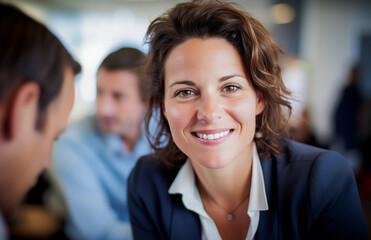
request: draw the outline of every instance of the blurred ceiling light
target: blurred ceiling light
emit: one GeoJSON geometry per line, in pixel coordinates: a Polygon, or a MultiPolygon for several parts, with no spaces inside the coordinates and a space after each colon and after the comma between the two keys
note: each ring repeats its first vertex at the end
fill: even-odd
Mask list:
{"type": "Polygon", "coordinates": [[[281,4],[276,4],[271,7],[270,13],[274,23],[279,24],[284,24],[289,23],[293,21],[295,17],[295,10],[289,4],[283,3],[279,3],[281,4]]]}

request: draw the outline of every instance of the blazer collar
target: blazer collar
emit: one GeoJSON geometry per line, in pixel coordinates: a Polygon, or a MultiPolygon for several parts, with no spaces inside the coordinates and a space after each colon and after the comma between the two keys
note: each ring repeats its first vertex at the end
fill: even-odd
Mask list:
{"type": "Polygon", "coordinates": [[[175,194],[170,197],[174,198],[173,205],[173,212],[171,224],[172,224],[171,229],[170,235],[170,239],[188,240],[191,239],[197,240],[201,240],[201,227],[199,216],[195,213],[185,208],[181,199],[181,194],[175,194]]]}
{"type": "Polygon", "coordinates": [[[276,172],[277,164],[277,159],[273,156],[261,160],[261,164],[264,177],[265,186],[267,199],[269,207],[269,210],[260,212],[260,219],[258,228],[255,236],[255,240],[264,239],[269,239],[273,240],[278,238],[278,225],[277,191],[277,170],[276,172]]]}

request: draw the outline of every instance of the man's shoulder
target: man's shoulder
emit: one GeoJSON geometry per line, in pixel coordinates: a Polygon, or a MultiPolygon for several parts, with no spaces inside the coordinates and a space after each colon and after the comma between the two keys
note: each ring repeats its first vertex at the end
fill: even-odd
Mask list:
{"type": "Polygon", "coordinates": [[[76,121],[70,124],[69,125],[64,133],[59,136],[57,140],[54,144],[53,150],[56,154],[60,154],[64,155],[70,152],[73,152],[80,155],[89,153],[92,154],[97,151],[99,151],[104,147],[102,135],[97,128],[94,118],[90,117],[86,117],[78,121],[76,121]]]}
{"type": "Polygon", "coordinates": [[[61,136],[61,138],[66,139],[78,139],[90,137],[100,134],[100,132],[96,124],[96,120],[94,116],[88,116],[86,117],[81,119],[77,121],[75,121],[69,124],[66,130],[61,136]]]}

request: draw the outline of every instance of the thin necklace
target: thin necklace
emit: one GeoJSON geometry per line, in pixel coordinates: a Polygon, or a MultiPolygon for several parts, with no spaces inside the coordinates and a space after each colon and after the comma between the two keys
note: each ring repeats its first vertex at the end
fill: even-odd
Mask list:
{"type": "Polygon", "coordinates": [[[248,199],[250,194],[246,195],[248,196],[240,202],[237,207],[236,207],[231,211],[230,211],[221,205],[214,199],[204,191],[205,192],[205,196],[206,194],[215,204],[221,208],[227,213],[226,217],[228,221],[232,221],[235,217],[235,215],[234,214],[237,209],[248,199]]]}

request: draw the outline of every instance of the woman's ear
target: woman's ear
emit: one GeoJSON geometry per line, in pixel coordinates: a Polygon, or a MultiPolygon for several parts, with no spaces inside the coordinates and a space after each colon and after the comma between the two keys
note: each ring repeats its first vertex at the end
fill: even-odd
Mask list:
{"type": "Polygon", "coordinates": [[[165,118],[167,119],[167,116],[164,102],[162,102],[162,112],[165,118]]]}
{"type": "Polygon", "coordinates": [[[36,120],[38,112],[38,102],[40,94],[40,87],[35,83],[29,82],[23,84],[16,89],[14,93],[8,99],[5,104],[4,120],[1,126],[4,138],[10,141],[17,137],[19,135],[25,134],[24,129],[28,127],[36,128],[36,120]]]}
{"type": "Polygon", "coordinates": [[[256,116],[260,114],[263,111],[265,107],[265,101],[261,93],[262,92],[257,92],[256,96],[257,96],[256,112],[256,116]]]}

